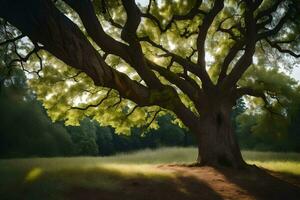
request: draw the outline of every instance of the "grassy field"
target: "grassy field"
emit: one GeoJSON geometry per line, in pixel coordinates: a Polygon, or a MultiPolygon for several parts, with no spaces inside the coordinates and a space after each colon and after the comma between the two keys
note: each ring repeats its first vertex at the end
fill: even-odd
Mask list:
{"type": "MultiPolygon", "coordinates": [[[[0,199],[64,199],[63,194],[71,188],[81,187],[90,188],[96,188],[108,191],[118,191],[125,182],[136,178],[140,178],[153,181],[157,183],[177,178],[173,174],[166,170],[162,170],[156,165],[171,164],[191,163],[195,160],[196,154],[196,149],[192,148],[164,148],[156,150],[145,150],[128,154],[121,154],[110,157],[99,157],[49,158],[13,159],[0,160],[0,199]]],[[[250,151],[244,151],[243,155],[247,162],[268,169],[275,171],[293,175],[300,176],[300,154],[291,153],[258,152],[250,151]]]]}

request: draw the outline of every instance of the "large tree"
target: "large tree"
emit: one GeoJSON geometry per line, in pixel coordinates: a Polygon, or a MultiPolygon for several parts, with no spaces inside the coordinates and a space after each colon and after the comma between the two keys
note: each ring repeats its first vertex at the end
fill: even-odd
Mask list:
{"type": "Polygon", "coordinates": [[[36,72],[45,83],[48,75],[57,78],[64,72],[66,85],[60,91],[48,81],[45,87],[40,87],[43,83],[36,84],[35,89],[40,96],[44,95],[44,104],[52,114],[53,119],[68,119],[78,115],[79,111],[89,116],[93,115],[101,122],[107,121],[116,126],[123,125],[126,116],[128,124],[143,123],[145,128],[153,122],[158,113],[170,111],[176,115],[181,122],[195,134],[199,145],[199,164],[213,166],[224,165],[236,168],[245,166],[238,144],[232,130],[230,117],[232,109],[238,99],[245,95],[259,97],[264,101],[266,109],[274,113],[270,105],[278,99],[271,86],[260,81],[255,75],[259,71],[273,73],[269,68],[284,65],[293,65],[293,58],[299,58],[299,16],[300,6],[298,0],[246,0],[236,1],[228,0],[202,1],[198,0],[160,1],[150,0],[148,6],[143,7],[133,0],[64,0],[60,1],[42,0],[0,0],[0,16],[3,20],[5,37],[1,44],[14,47],[17,57],[9,65],[18,61],[23,64],[32,55],[42,62],[39,50],[45,50],[71,67],[80,70],[71,76],[62,64],[51,64],[52,57],[48,54],[43,56],[49,64],[36,72]],[[85,98],[76,101],[74,85],[85,91],[85,98]],[[18,52],[15,47],[29,46],[25,35],[32,41],[32,47],[18,52]],[[57,106],[59,98],[70,107],[57,106]],[[10,25],[15,26],[19,31],[8,31],[10,25]],[[92,84],[82,72],[92,79],[92,84]],[[50,89],[53,95],[47,94],[50,89]],[[139,117],[134,113],[140,113],[139,117]]]}

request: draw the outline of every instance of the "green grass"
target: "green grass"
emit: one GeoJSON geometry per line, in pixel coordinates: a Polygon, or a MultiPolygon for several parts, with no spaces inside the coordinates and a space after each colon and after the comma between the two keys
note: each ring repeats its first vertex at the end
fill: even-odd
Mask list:
{"type": "Polygon", "coordinates": [[[261,167],[278,172],[284,173],[292,175],[300,176],[300,154],[298,153],[286,153],[266,152],[245,151],[244,150],[243,155],[243,156],[249,164],[254,164],[261,167]]]}
{"type": "MultiPolygon", "coordinates": [[[[128,154],[121,154],[110,157],[98,157],[48,158],[16,159],[12,159],[0,160],[0,193],[1,199],[29,199],[63,199],[62,194],[69,189],[74,187],[95,188],[99,188],[103,190],[111,190],[118,191],[123,183],[134,178],[151,179],[151,181],[164,181],[175,178],[173,174],[153,167],[153,165],[178,163],[192,163],[196,158],[197,150],[194,148],[164,148],[156,150],[145,150],[128,154]]],[[[300,176],[300,154],[294,153],[284,153],[264,152],[244,151],[243,155],[247,162],[275,171],[300,176]]]]}

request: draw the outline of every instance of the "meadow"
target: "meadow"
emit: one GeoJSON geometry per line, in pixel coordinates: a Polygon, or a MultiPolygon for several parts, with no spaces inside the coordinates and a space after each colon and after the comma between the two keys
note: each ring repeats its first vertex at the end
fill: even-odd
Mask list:
{"type": "MultiPolygon", "coordinates": [[[[87,195],[87,190],[96,196],[108,197],[102,199],[115,199],[109,194],[114,194],[126,191],[128,196],[135,191],[135,187],[144,183],[149,183],[149,187],[153,185],[163,188],[170,188],[170,182],[176,183],[177,174],[163,166],[170,166],[191,163],[195,160],[197,153],[196,148],[177,148],[163,148],[155,150],[145,150],[124,154],[120,154],[109,157],[69,157],[47,158],[13,159],[4,159],[0,160],[0,193],[1,199],[96,199],[88,196],[80,197],[80,195],[87,195]],[[74,190],[79,193],[73,198],[72,195],[74,190]],[[128,185],[134,187],[124,189],[128,185]],[[101,192],[95,194],[95,191],[101,192]],[[82,194],[79,192],[83,190],[82,194]]],[[[299,178],[300,176],[300,153],[294,153],[258,152],[254,151],[243,151],[243,156],[249,164],[253,164],[279,174],[299,178]]]]}

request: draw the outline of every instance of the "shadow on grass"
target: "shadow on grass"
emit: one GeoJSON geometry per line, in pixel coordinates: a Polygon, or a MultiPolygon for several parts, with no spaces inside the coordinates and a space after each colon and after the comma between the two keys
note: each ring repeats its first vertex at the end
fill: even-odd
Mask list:
{"type": "MultiPolygon", "coordinates": [[[[192,162],[196,151],[192,148],[182,149],[173,148],[171,149],[162,149],[155,151],[146,150],[128,155],[121,155],[105,158],[91,157],[69,158],[50,158],[0,160],[0,200],[13,199],[44,200],[53,199],[57,200],[62,199],[119,199],[123,200],[132,199],[160,199],[164,200],[191,199],[209,200],[220,199],[293,199],[300,199],[299,189],[281,180],[282,177],[292,177],[282,173],[272,173],[273,176],[262,170],[246,172],[238,172],[224,169],[218,170],[211,168],[189,168],[176,164],[168,167],[165,163],[187,163],[192,162]],[[166,166],[158,167],[159,163],[166,166]]],[[[297,170],[299,165],[299,154],[291,153],[284,153],[245,152],[246,159],[267,168],[277,171],[293,172],[295,174],[300,174],[297,170]]],[[[293,176],[294,181],[300,180],[293,176]]]]}
{"type": "Polygon", "coordinates": [[[223,198],[204,182],[200,181],[195,178],[191,178],[180,177],[170,180],[165,180],[161,181],[141,178],[132,178],[122,182],[120,190],[114,191],[109,191],[101,189],[91,188],[75,187],[70,190],[66,193],[66,197],[67,197],[73,200],[120,200],[118,199],[127,200],[159,200],[157,199],[168,200],[170,199],[175,200],[194,200],[198,199],[205,200],[223,200],[223,198]]]}
{"type": "MultiPolygon", "coordinates": [[[[298,187],[294,184],[289,183],[283,180],[292,175],[288,174],[283,174],[276,172],[275,173],[281,176],[273,176],[272,174],[273,172],[262,168],[255,167],[245,170],[233,171],[229,169],[224,168],[220,169],[217,169],[217,171],[224,175],[228,181],[238,186],[249,193],[256,199],[273,200],[300,200],[300,187],[298,187]]],[[[300,181],[300,177],[292,176],[300,181]]]]}
{"type": "Polygon", "coordinates": [[[154,165],[111,164],[110,164],[102,164],[97,166],[83,167],[74,166],[73,168],[69,168],[52,170],[46,170],[34,167],[10,176],[6,175],[7,186],[1,187],[0,194],[2,200],[10,199],[51,200],[69,199],[74,200],[126,200],[137,199],[146,200],[161,199],[166,200],[170,199],[175,200],[199,200],[246,199],[270,199],[279,200],[286,199],[288,200],[299,199],[300,195],[300,188],[294,186],[271,175],[266,170],[258,169],[235,171],[228,169],[218,169],[206,167],[188,167],[181,165],[164,165],[160,166],[154,165]]]}
{"type": "Polygon", "coordinates": [[[113,164],[108,164],[91,167],[77,167],[48,171],[41,168],[34,167],[24,171],[16,177],[10,177],[15,179],[0,192],[1,200],[12,199],[49,200],[55,199],[95,200],[99,199],[104,200],[127,200],[137,199],[146,200],[165,199],[180,200],[184,199],[188,200],[197,199],[209,200],[213,199],[220,200],[223,198],[207,185],[204,181],[200,181],[192,177],[188,178],[175,175],[166,170],[162,170],[153,165],[135,165],[113,164]]]}

